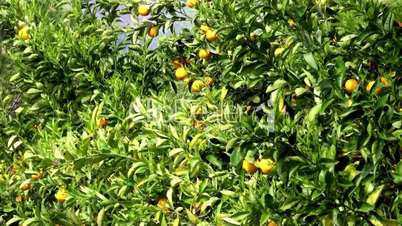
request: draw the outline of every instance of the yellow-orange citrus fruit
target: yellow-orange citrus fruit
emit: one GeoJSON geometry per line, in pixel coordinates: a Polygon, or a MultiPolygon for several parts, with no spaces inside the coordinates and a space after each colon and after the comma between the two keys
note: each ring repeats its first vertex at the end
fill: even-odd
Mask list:
{"type": "Polygon", "coordinates": [[[142,16],[148,16],[150,13],[150,7],[146,5],[140,5],[137,10],[138,10],[138,14],[142,16]]]}
{"type": "Polygon", "coordinates": [[[172,62],[173,65],[175,69],[177,69],[183,66],[183,63],[181,59],[177,58],[178,59],[174,59],[172,62]]]}
{"type": "Polygon", "coordinates": [[[243,170],[244,170],[248,173],[255,173],[257,171],[257,167],[252,163],[246,160],[243,160],[242,165],[243,170]]]}
{"type": "Polygon", "coordinates": [[[295,27],[296,25],[295,21],[292,19],[288,19],[288,23],[290,27],[295,27]]]}
{"type": "Polygon", "coordinates": [[[198,1],[199,0],[189,0],[186,2],[186,6],[190,8],[194,8],[196,5],[197,7],[198,1]]]}
{"type": "Polygon", "coordinates": [[[151,26],[149,29],[147,34],[149,34],[147,35],[153,38],[157,36],[159,32],[159,30],[157,26],[151,26]]]}
{"type": "Polygon", "coordinates": [[[24,201],[24,197],[19,195],[19,196],[16,197],[15,200],[17,203],[20,203],[24,201]]]}
{"type": "Polygon", "coordinates": [[[176,79],[179,80],[184,80],[188,75],[187,70],[183,67],[179,67],[181,68],[176,69],[175,74],[176,79]]]}
{"type": "Polygon", "coordinates": [[[208,76],[204,78],[204,80],[207,87],[208,85],[208,87],[213,85],[214,81],[213,78],[212,78],[208,76]]]}
{"type": "Polygon", "coordinates": [[[43,178],[43,174],[41,173],[38,173],[31,175],[31,179],[34,180],[38,180],[43,178]]]}
{"type": "Polygon", "coordinates": [[[269,221],[267,225],[268,226],[278,226],[278,224],[273,221],[269,221]]]}
{"type": "Polygon", "coordinates": [[[56,200],[60,203],[64,203],[68,196],[68,195],[67,191],[63,189],[59,189],[57,193],[55,195],[56,200]]]}
{"type": "Polygon", "coordinates": [[[391,84],[391,83],[386,77],[382,76],[380,77],[380,81],[385,87],[389,87],[391,84]]]}
{"type": "MultiPolygon", "coordinates": [[[[369,82],[366,87],[366,92],[367,92],[369,93],[374,85],[375,83],[375,81],[373,80],[369,82]]],[[[382,91],[383,90],[379,87],[377,87],[375,91],[377,93],[375,94],[380,94],[382,91]]]]}
{"type": "Polygon", "coordinates": [[[191,88],[191,92],[196,93],[200,92],[205,86],[204,82],[200,80],[196,80],[192,83],[191,88]]]}
{"type": "Polygon", "coordinates": [[[209,42],[213,42],[217,40],[218,38],[216,32],[212,30],[208,30],[206,33],[206,38],[209,42]]]}
{"type": "Polygon", "coordinates": [[[209,25],[204,24],[200,26],[200,30],[205,33],[210,30],[212,29],[208,26],[209,25]]]}
{"type": "Polygon", "coordinates": [[[99,126],[103,128],[105,128],[108,124],[108,120],[104,117],[102,117],[99,121],[99,126]]]}
{"type": "Polygon", "coordinates": [[[20,190],[25,191],[30,189],[31,187],[31,183],[28,181],[24,182],[20,185],[20,190]]]}
{"type": "Polygon", "coordinates": [[[277,48],[276,48],[274,52],[274,56],[277,57],[281,55],[283,54],[281,53],[283,53],[285,49],[281,47],[277,48]]]}
{"type": "Polygon", "coordinates": [[[355,79],[350,79],[346,81],[345,84],[345,88],[346,92],[350,94],[355,91],[358,85],[358,81],[355,79]]]}
{"type": "Polygon", "coordinates": [[[159,198],[157,205],[163,212],[167,212],[169,211],[169,207],[168,200],[165,198],[161,198],[160,200],[159,198]]]}
{"type": "Polygon", "coordinates": [[[275,165],[275,162],[273,160],[269,159],[260,159],[262,160],[258,160],[255,165],[259,168],[260,168],[261,172],[264,174],[269,174],[273,169],[275,165]]]}
{"type": "Polygon", "coordinates": [[[21,28],[18,32],[18,37],[23,40],[26,41],[30,39],[29,32],[28,32],[29,30],[27,26],[25,26],[21,28]]]}
{"type": "Polygon", "coordinates": [[[353,102],[353,101],[349,99],[347,102],[347,106],[350,107],[352,106],[353,102]]]}
{"type": "Polygon", "coordinates": [[[209,59],[211,54],[210,54],[209,50],[204,49],[200,49],[198,53],[199,58],[207,60],[208,59],[209,59]]]}
{"type": "Polygon", "coordinates": [[[256,40],[257,36],[256,32],[251,32],[250,35],[250,40],[254,42],[256,40]]]}

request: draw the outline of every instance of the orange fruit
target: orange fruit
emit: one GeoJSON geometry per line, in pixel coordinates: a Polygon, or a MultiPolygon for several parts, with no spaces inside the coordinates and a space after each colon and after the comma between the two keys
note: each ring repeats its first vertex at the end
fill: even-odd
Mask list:
{"type": "Polygon", "coordinates": [[[188,76],[188,72],[187,71],[184,67],[179,67],[181,68],[176,69],[175,74],[176,79],[179,80],[183,80],[188,76]]]}
{"type": "Polygon", "coordinates": [[[211,55],[209,51],[209,50],[204,49],[200,49],[198,53],[199,58],[207,60],[209,59],[211,55]]]}
{"type": "Polygon", "coordinates": [[[30,189],[31,187],[31,183],[28,181],[24,182],[20,185],[19,189],[20,187],[20,190],[25,191],[30,189]]]}
{"type": "Polygon", "coordinates": [[[16,197],[15,200],[17,203],[20,203],[24,201],[24,197],[19,195],[19,196],[16,197]]]}
{"type": "Polygon", "coordinates": [[[196,80],[192,83],[191,88],[191,92],[196,93],[200,92],[205,86],[205,83],[203,81],[199,80],[196,80]]]}
{"type": "Polygon", "coordinates": [[[108,124],[108,120],[104,117],[102,117],[99,121],[99,125],[101,128],[105,128],[108,124]]]}
{"type": "Polygon", "coordinates": [[[274,56],[277,57],[281,55],[283,54],[281,53],[283,53],[285,49],[281,47],[277,48],[276,48],[274,52],[274,56]]]}
{"type": "Polygon", "coordinates": [[[18,32],[18,37],[23,40],[26,41],[30,39],[29,32],[29,28],[26,26],[22,27],[18,32]]]}
{"type": "Polygon", "coordinates": [[[346,92],[350,94],[357,89],[358,83],[359,82],[355,79],[350,79],[346,81],[345,84],[345,88],[346,92]]]}
{"type": "Polygon", "coordinates": [[[290,27],[292,27],[292,28],[296,26],[296,22],[292,19],[291,18],[287,20],[289,21],[287,21],[290,27]]]}
{"type": "Polygon", "coordinates": [[[150,7],[146,5],[140,5],[137,10],[139,15],[144,16],[148,16],[150,13],[150,7]]]}
{"type": "Polygon", "coordinates": [[[68,195],[67,191],[63,189],[59,189],[57,193],[55,195],[56,200],[60,203],[64,203],[68,196],[68,195]]]}
{"type": "MultiPolygon", "coordinates": [[[[375,81],[373,80],[369,82],[366,87],[366,92],[370,93],[371,90],[375,83],[375,81]]],[[[377,93],[375,94],[380,94],[382,90],[380,87],[377,87],[375,91],[377,93]]]]}
{"type": "Polygon", "coordinates": [[[208,87],[213,85],[214,81],[214,79],[208,76],[204,78],[204,80],[207,87],[208,85],[208,87]]]}
{"type": "Polygon", "coordinates": [[[260,169],[263,174],[269,174],[273,169],[275,165],[275,162],[273,160],[269,159],[260,159],[262,160],[258,160],[255,165],[260,169]]]}
{"type": "Polygon", "coordinates": [[[208,26],[209,25],[204,24],[200,26],[200,30],[204,33],[205,33],[210,30],[212,29],[208,26]]]}
{"type": "Polygon", "coordinates": [[[257,167],[252,163],[246,160],[243,160],[242,165],[243,170],[244,170],[248,173],[255,173],[257,171],[257,167]]]}
{"type": "Polygon", "coordinates": [[[149,34],[147,35],[153,38],[157,36],[159,32],[159,30],[157,26],[151,26],[149,29],[147,34],[149,34]]]}
{"type": "Polygon", "coordinates": [[[278,224],[273,221],[269,221],[267,225],[268,226],[278,226],[278,224]]]}
{"type": "Polygon", "coordinates": [[[160,200],[159,198],[157,205],[163,212],[167,212],[169,211],[169,207],[168,200],[165,198],[161,198],[160,200]]]}
{"type": "Polygon", "coordinates": [[[190,8],[193,8],[198,5],[198,0],[189,0],[186,2],[186,6],[190,8]]]}
{"type": "Polygon", "coordinates": [[[250,40],[253,42],[256,40],[257,36],[256,32],[251,32],[250,35],[250,40]]]}
{"type": "Polygon", "coordinates": [[[206,38],[209,42],[213,42],[217,40],[218,38],[216,32],[212,30],[208,30],[206,33],[206,38]]]}
{"type": "Polygon", "coordinates": [[[380,77],[380,81],[385,87],[389,87],[391,84],[391,83],[386,77],[382,76],[380,77]]]}
{"type": "Polygon", "coordinates": [[[38,173],[31,175],[31,179],[34,180],[38,180],[43,178],[43,174],[41,173],[38,173]]]}
{"type": "Polygon", "coordinates": [[[177,69],[183,66],[183,64],[182,59],[177,58],[173,60],[172,63],[175,69],[177,69]]]}

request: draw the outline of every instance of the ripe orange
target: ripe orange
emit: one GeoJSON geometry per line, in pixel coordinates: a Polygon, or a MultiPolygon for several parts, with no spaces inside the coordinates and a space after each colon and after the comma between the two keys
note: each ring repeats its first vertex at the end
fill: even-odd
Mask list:
{"type": "Polygon", "coordinates": [[[211,55],[209,51],[209,50],[204,49],[200,49],[198,53],[199,58],[207,60],[209,59],[211,55]]]}
{"type": "Polygon", "coordinates": [[[277,57],[281,55],[283,54],[281,53],[283,53],[285,49],[281,47],[280,47],[276,49],[275,48],[274,55],[276,57],[277,57]]]}
{"type": "Polygon", "coordinates": [[[256,32],[251,32],[250,35],[250,40],[253,42],[256,40],[257,36],[256,32]]]}
{"type": "Polygon", "coordinates": [[[105,128],[108,124],[108,120],[104,117],[102,117],[99,121],[99,125],[101,128],[105,128]]]}
{"type": "Polygon", "coordinates": [[[206,33],[206,38],[209,42],[213,42],[217,40],[218,38],[216,32],[212,30],[208,30],[206,33]]]}
{"type": "Polygon", "coordinates": [[[196,80],[196,82],[195,80],[191,86],[191,92],[196,93],[200,92],[205,86],[204,82],[200,80],[196,80]]]}
{"type": "Polygon", "coordinates": [[[172,63],[175,69],[177,69],[183,66],[182,59],[177,58],[173,60],[172,63]]]}
{"type": "Polygon", "coordinates": [[[57,193],[55,195],[56,200],[60,203],[64,203],[68,196],[68,195],[67,191],[63,189],[59,189],[57,193]]]}
{"type": "Polygon", "coordinates": [[[157,205],[163,212],[167,212],[169,211],[169,207],[168,200],[165,198],[161,198],[160,200],[159,198],[157,205]]]}
{"type": "Polygon", "coordinates": [[[179,80],[184,80],[188,75],[187,70],[183,67],[179,67],[181,68],[176,69],[175,74],[176,79],[179,80]]]}
{"type": "Polygon", "coordinates": [[[43,173],[37,173],[32,175],[31,174],[31,179],[34,180],[38,180],[43,178],[43,173]]]}
{"type": "Polygon", "coordinates": [[[248,173],[255,173],[257,171],[257,167],[252,163],[246,160],[243,160],[242,165],[243,170],[244,170],[248,173]]]}
{"type": "Polygon", "coordinates": [[[30,39],[29,32],[28,32],[29,30],[27,26],[25,26],[21,28],[18,32],[18,37],[23,40],[26,41],[30,39]]]}
{"type": "Polygon", "coordinates": [[[186,6],[190,8],[193,8],[198,5],[198,0],[189,0],[186,2],[186,6]]]}
{"type": "Polygon", "coordinates": [[[24,197],[19,195],[19,196],[16,197],[15,200],[17,203],[20,203],[24,201],[24,197]]]}
{"type": "Polygon", "coordinates": [[[149,29],[147,34],[149,34],[147,35],[153,38],[157,36],[159,32],[158,27],[156,26],[151,26],[149,29]]]}
{"type": "Polygon", "coordinates": [[[257,160],[256,164],[255,164],[259,169],[260,167],[261,172],[264,174],[268,174],[273,170],[275,163],[273,160],[269,159],[260,159],[262,160],[257,160]]]}
{"type": "Polygon", "coordinates": [[[385,86],[383,87],[388,87],[392,84],[391,83],[386,77],[382,76],[380,78],[380,82],[385,86]]]}
{"type": "Polygon", "coordinates": [[[346,92],[350,94],[357,89],[358,83],[359,82],[355,79],[350,79],[346,81],[345,84],[345,88],[346,92]]]}
{"type": "Polygon", "coordinates": [[[30,189],[31,187],[31,183],[28,181],[24,182],[20,185],[19,189],[20,187],[20,190],[25,191],[30,189]]]}
{"type": "Polygon", "coordinates": [[[267,225],[268,226],[278,226],[278,224],[273,221],[269,221],[267,225]]]}
{"type": "Polygon", "coordinates": [[[209,25],[204,24],[200,26],[200,30],[204,33],[205,33],[210,30],[212,29],[208,26],[209,25]]]}
{"type": "MultiPolygon", "coordinates": [[[[372,88],[375,83],[375,80],[373,80],[369,82],[366,87],[366,92],[370,93],[370,92],[372,88]]],[[[380,94],[382,90],[380,87],[377,87],[375,91],[377,93],[375,94],[380,94]]]]}
{"type": "Polygon", "coordinates": [[[214,79],[208,76],[204,78],[205,83],[207,87],[208,86],[209,87],[213,85],[214,81],[214,79]]]}
{"type": "Polygon", "coordinates": [[[150,13],[150,7],[146,5],[140,5],[137,10],[138,10],[138,14],[142,16],[148,16],[150,13]]]}
{"type": "Polygon", "coordinates": [[[292,19],[290,19],[292,18],[288,19],[288,23],[291,28],[292,26],[292,28],[296,26],[296,22],[292,19]]]}

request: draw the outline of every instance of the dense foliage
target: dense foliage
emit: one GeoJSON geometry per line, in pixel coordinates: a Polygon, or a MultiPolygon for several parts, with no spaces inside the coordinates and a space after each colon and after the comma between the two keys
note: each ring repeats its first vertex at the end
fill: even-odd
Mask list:
{"type": "Polygon", "coordinates": [[[0,220],[0,224],[11,225],[314,225],[402,225],[402,53],[402,1],[370,0],[198,0],[179,1],[44,0],[0,0],[0,220]],[[190,28],[178,29],[178,23],[191,23],[190,28]],[[130,24],[121,17],[132,19],[130,24]]]}

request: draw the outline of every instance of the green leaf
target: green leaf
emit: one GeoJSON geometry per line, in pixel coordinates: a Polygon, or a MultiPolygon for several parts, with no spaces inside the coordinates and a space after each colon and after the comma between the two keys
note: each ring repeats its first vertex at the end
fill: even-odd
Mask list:
{"type": "Polygon", "coordinates": [[[382,186],[377,187],[368,197],[366,201],[369,204],[373,206],[375,206],[376,203],[384,187],[384,185],[380,185],[382,186]]]}
{"type": "Polygon", "coordinates": [[[105,212],[105,208],[102,208],[98,213],[96,220],[97,226],[102,226],[102,224],[105,212]]]}
{"type": "Polygon", "coordinates": [[[305,60],[309,65],[310,66],[316,70],[318,70],[318,67],[316,62],[312,53],[310,52],[311,53],[307,53],[303,55],[303,56],[305,60]]]}

